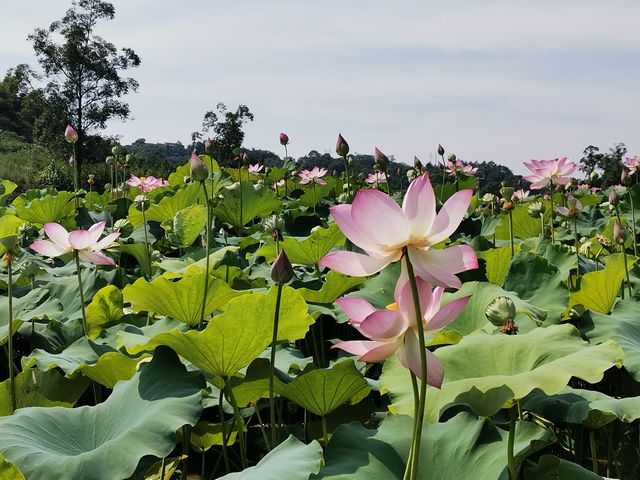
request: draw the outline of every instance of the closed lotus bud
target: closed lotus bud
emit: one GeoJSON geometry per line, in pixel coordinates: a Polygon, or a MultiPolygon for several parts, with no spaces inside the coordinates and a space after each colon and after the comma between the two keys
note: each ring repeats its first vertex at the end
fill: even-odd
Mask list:
{"type": "Polygon", "coordinates": [[[621,223],[617,220],[616,220],[613,227],[613,237],[615,242],[621,245],[624,244],[627,238],[627,234],[626,230],[622,227],[621,223]]]}
{"type": "Polygon", "coordinates": [[[450,154],[447,158],[447,160],[451,162],[455,162],[457,160],[457,156],[454,154],[450,154]]]}
{"type": "Polygon", "coordinates": [[[386,171],[387,168],[389,164],[389,160],[387,156],[376,147],[374,151],[374,158],[376,167],[381,171],[386,171]]]}
{"type": "Polygon", "coordinates": [[[486,307],[485,314],[486,318],[493,324],[500,327],[505,321],[514,319],[516,315],[516,308],[514,302],[509,297],[503,296],[498,296],[486,307]]]}
{"type": "Polygon", "coordinates": [[[270,271],[270,275],[273,281],[278,284],[284,284],[288,282],[293,278],[294,274],[293,268],[283,248],[280,253],[276,259],[271,267],[270,271]]]}
{"type": "Polygon", "coordinates": [[[546,209],[544,203],[537,201],[538,202],[534,202],[530,203],[527,209],[528,215],[534,218],[538,218],[545,213],[546,209]]]}
{"type": "Polygon", "coordinates": [[[407,170],[406,175],[409,182],[411,182],[417,178],[417,174],[416,170],[412,169],[408,169],[410,170],[407,170]]]}
{"type": "Polygon", "coordinates": [[[625,168],[623,168],[621,175],[621,183],[623,184],[627,184],[629,183],[631,179],[628,170],[625,168]]]}
{"type": "Polygon", "coordinates": [[[208,170],[202,158],[198,156],[195,149],[194,149],[191,156],[190,163],[190,175],[193,180],[198,181],[205,181],[208,177],[208,170]]]}
{"type": "Polygon", "coordinates": [[[414,156],[414,168],[417,172],[421,172],[423,167],[423,165],[421,161],[419,160],[417,156],[414,156]]]}
{"type": "Polygon", "coordinates": [[[619,201],[619,199],[617,193],[613,187],[612,187],[610,191],[609,198],[609,203],[614,206],[618,205],[619,201]]]}
{"type": "Polygon", "coordinates": [[[513,197],[515,191],[513,187],[504,186],[500,189],[500,193],[504,200],[511,200],[513,197]]]}
{"type": "Polygon", "coordinates": [[[349,152],[350,149],[348,144],[341,134],[339,134],[338,137],[336,144],[336,152],[339,156],[344,157],[346,157],[349,152]]]}
{"type": "Polygon", "coordinates": [[[346,158],[348,165],[352,165],[354,160],[354,159],[353,155],[347,155],[346,158]]]}
{"type": "Polygon", "coordinates": [[[125,219],[119,219],[113,224],[114,231],[120,231],[120,238],[125,238],[129,236],[133,233],[134,227],[129,220],[125,219]]]}
{"type": "Polygon", "coordinates": [[[443,156],[444,156],[445,152],[445,151],[444,147],[440,144],[439,143],[437,150],[438,155],[443,156]]]}
{"type": "Polygon", "coordinates": [[[279,136],[279,140],[282,146],[283,145],[287,145],[289,142],[289,138],[287,134],[283,132],[281,132],[279,136]]]}
{"type": "Polygon", "coordinates": [[[150,204],[150,203],[148,199],[145,195],[139,195],[134,198],[134,207],[139,211],[145,211],[149,208],[150,204]]]}
{"type": "Polygon", "coordinates": [[[70,125],[72,124],[68,124],[65,129],[64,136],[66,141],[73,144],[77,142],[78,138],[78,134],[75,129],[70,125]]]}

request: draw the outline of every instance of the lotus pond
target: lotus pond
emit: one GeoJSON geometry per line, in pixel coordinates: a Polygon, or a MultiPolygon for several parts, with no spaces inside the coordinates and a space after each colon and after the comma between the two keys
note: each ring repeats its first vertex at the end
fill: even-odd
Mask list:
{"type": "MultiPolygon", "coordinates": [[[[293,161],[267,170],[240,162],[233,168],[221,168],[211,156],[194,154],[167,179],[127,177],[113,165],[115,187],[104,192],[41,190],[15,194],[16,185],[6,179],[0,188],[0,291],[0,479],[327,479],[580,479],[640,477],[640,277],[634,204],[640,205],[635,159],[628,159],[625,184],[601,192],[573,179],[577,167],[568,159],[529,162],[531,192],[505,185],[498,195],[480,194],[473,169],[455,161],[429,173],[417,165],[396,189],[389,187],[384,154],[375,152],[379,171],[365,177],[331,175],[319,168],[299,172],[293,161]]],[[[348,146],[337,144],[348,173],[348,146]]]]}

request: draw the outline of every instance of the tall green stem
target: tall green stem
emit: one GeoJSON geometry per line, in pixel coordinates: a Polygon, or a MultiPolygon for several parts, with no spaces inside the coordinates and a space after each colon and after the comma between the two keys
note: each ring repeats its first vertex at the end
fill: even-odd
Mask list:
{"type": "Polygon", "coordinates": [[[274,390],[275,360],[278,330],[280,307],[283,284],[278,283],[277,288],[277,292],[274,321],[270,357],[269,397],[271,432],[271,448],[275,448],[277,445],[277,433],[275,405],[274,390]]]}
{"type": "Polygon", "coordinates": [[[326,414],[321,417],[322,428],[323,434],[323,440],[325,448],[327,448],[328,440],[329,442],[328,431],[327,427],[326,414]]]}
{"type": "Polygon", "coordinates": [[[513,225],[512,210],[510,209],[508,210],[509,222],[509,229],[510,239],[511,255],[513,258],[514,254],[514,242],[513,225]]]}
{"type": "Polygon", "coordinates": [[[550,221],[551,237],[551,241],[552,245],[553,245],[555,241],[554,222],[554,204],[553,195],[554,193],[553,188],[553,184],[551,181],[550,186],[550,221]]]}
{"type": "MultiPolygon", "coordinates": [[[[627,262],[627,255],[626,250],[624,244],[620,246],[623,254],[623,259],[624,263],[626,280],[628,289],[629,296],[631,299],[632,295],[632,288],[631,286],[629,274],[627,262]]],[[[624,284],[622,290],[623,294],[622,298],[624,299],[624,284]]]]}
{"type": "Polygon", "coordinates": [[[226,378],[224,391],[227,398],[229,402],[232,406],[234,410],[234,424],[238,426],[239,429],[238,434],[238,440],[240,445],[240,449],[242,464],[243,468],[247,468],[248,466],[244,436],[244,420],[243,420],[237,403],[230,384],[226,378]]]}
{"type": "Polygon", "coordinates": [[[316,213],[316,186],[315,179],[312,184],[313,203],[313,208],[314,216],[316,213]]]}
{"type": "Polygon", "coordinates": [[[595,432],[593,429],[589,429],[589,435],[590,449],[592,460],[592,469],[595,474],[598,475],[598,462],[595,437],[595,432]]]}
{"type": "Polygon", "coordinates": [[[13,359],[14,355],[13,348],[13,273],[12,269],[13,253],[12,251],[6,251],[5,258],[8,268],[8,348],[8,363],[11,403],[11,412],[13,413],[17,407],[13,359]]]}
{"type": "Polygon", "coordinates": [[[84,334],[88,336],[88,325],[86,315],[84,294],[82,280],[80,259],[76,250],[73,253],[75,260],[77,271],[77,276],[79,288],[79,293],[81,304],[81,309],[83,324],[84,334]]]}
{"type": "Polygon", "coordinates": [[[344,161],[345,171],[347,186],[347,195],[349,199],[351,198],[350,183],[350,178],[348,166],[348,161],[346,156],[343,156],[344,161]]]}
{"type": "Polygon", "coordinates": [[[632,218],[632,230],[633,246],[634,256],[636,257],[638,256],[637,249],[636,225],[636,223],[633,196],[630,187],[628,191],[630,202],[630,206],[632,218]]]}
{"type": "Polygon", "coordinates": [[[143,202],[141,211],[143,219],[144,237],[145,244],[145,248],[147,263],[149,270],[148,275],[151,276],[151,262],[150,247],[148,237],[148,231],[147,233],[148,228],[145,211],[147,206],[147,199],[143,202]]]}
{"type": "MultiPolygon", "coordinates": [[[[229,460],[227,444],[230,433],[228,436],[226,433],[225,418],[223,406],[223,393],[221,390],[219,393],[219,402],[218,402],[220,421],[222,426],[223,436],[222,447],[223,455],[226,471],[228,474],[230,471],[230,464],[229,460]]],[[[231,428],[235,425],[235,419],[234,421],[231,428]]],[[[164,478],[161,479],[164,480],[164,478]]]]}
{"type": "Polygon", "coordinates": [[[545,229],[544,214],[540,212],[541,233],[542,240],[545,236],[545,229]]]}
{"type": "MultiPolygon", "coordinates": [[[[414,408],[414,422],[412,440],[415,436],[415,426],[417,422],[419,403],[419,393],[417,381],[415,374],[411,371],[409,371],[411,380],[413,394],[414,408]]],[[[409,451],[406,468],[404,473],[403,480],[408,480],[411,476],[413,460],[413,440],[409,451]]]]}
{"type": "Polygon", "coordinates": [[[239,200],[239,204],[240,202],[239,209],[239,214],[240,232],[242,232],[243,226],[244,225],[243,220],[243,198],[242,177],[242,166],[240,166],[239,171],[239,189],[240,187],[239,195],[240,193],[239,200]]]}
{"type": "Polygon", "coordinates": [[[426,403],[427,383],[427,363],[424,331],[417,283],[407,247],[403,247],[403,252],[407,269],[414,305],[414,312],[418,336],[420,360],[421,378],[419,401],[415,423],[412,458],[412,472],[411,477],[413,480],[417,479],[419,456],[421,440],[423,418],[426,403]]]}
{"type": "Polygon", "coordinates": [[[511,407],[509,410],[509,430],[507,450],[507,459],[509,476],[509,480],[517,480],[518,476],[517,468],[515,463],[514,452],[515,435],[516,425],[516,419],[517,413],[515,407],[511,407]]]}
{"type": "Polygon", "coordinates": [[[580,244],[578,231],[577,226],[577,216],[576,214],[573,218],[574,228],[575,250],[577,263],[576,272],[576,280],[580,278],[580,273],[579,269],[580,265],[579,260],[580,260],[579,251],[579,244],[580,244]]]}
{"type": "Polygon", "coordinates": [[[205,275],[204,292],[200,322],[200,327],[202,327],[206,311],[206,307],[209,283],[210,267],[210,260],[209,256],[210,248],[211,222],[211,210],[210,199],[207,191],[205,181],[201,181],[201,184],[204,191],[206,206],[206,228],[205,237],[206,241],[205,252],[205,275]]]}

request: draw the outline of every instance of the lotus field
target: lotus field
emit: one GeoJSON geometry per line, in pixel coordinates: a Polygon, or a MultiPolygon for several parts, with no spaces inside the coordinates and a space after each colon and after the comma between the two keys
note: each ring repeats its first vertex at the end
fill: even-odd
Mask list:
{"type": "MultiPolygon", "coordinates": [[[[344,173],[332,175],[320,167],[302,171],[291,158],[277,168],[248,163],[240,152],[232,167],[222,167],[205,152],[195,152],[166,179],[134,176],[112,163],[113,188],[82,191],[76,164],[76,191],[32,190],[16,195],[17,185],[5,179],[0,190],[0,289],[0,479],[114,480],[119,479],[551,479],[640,478],[640,272],[634,204],[640,205],[636,157],[626,160],[622,184],[599,192],[582,179],[576,164],[566,158],[528,161],[530,190],[505,184],[498,195],[482,193],[473,168],[454,158],[428,173],[419,163],[393,188],[386,155],[376,149],[376,171],[362,178],[350,173],[349,146],[340,135],[335,152],[344,159],[344,173]]],[[[284,149],[290,139],[281,133],[284,149]]]]}

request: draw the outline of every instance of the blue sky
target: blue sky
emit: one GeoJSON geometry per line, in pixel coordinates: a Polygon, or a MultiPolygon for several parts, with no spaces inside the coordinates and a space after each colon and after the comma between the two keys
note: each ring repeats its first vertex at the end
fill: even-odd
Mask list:
{"type": "MultiPolygon", "coordinates": [[[[640,16],[640,2],[620,0],[614,2],[592,1],[407,1],[387,2],[368,0],[310,2],[301,0],[243,1],[114,0],[116,20],[101,24],[99,33],[118,46],[132,47],[142,58],[142,67],[128,72],[142,84],[139,92],[128,97],[133,119],[126,123],[112,122],[107,132],[130,142],[143,136],[148,141],[189,141],[191,132],[200,126],[203,114],[221,101],[230,106],[248,104],[256,119],[246,127],[245,147],[265,148],[281,153],[278,134],[285,130],[291,139],[290,154],[300,156],[312,149],[332,152],[338,132],[343,134],[355,152],[372,153],[375,146],[399,160],[410,162],[415,154],[425,162],[439,143],[465,160],[495,161],[523,173],[522,161],[567,155],[577,160],[585,146],[592,144],[606,150],[615,142],[625,142],[632,154],[640,153],[640,37],[637,23],[640,16]]],[[[26,37],[31,31],[61,17],[70,1],[23,0],[6,4],[0,34],[0,73],[20,62],[36,63],[26,37]]]]}

